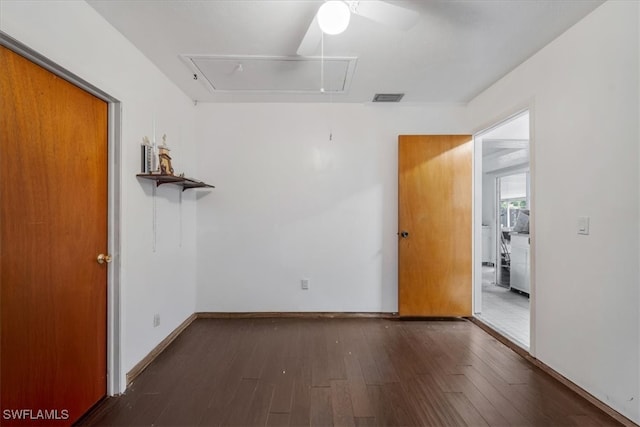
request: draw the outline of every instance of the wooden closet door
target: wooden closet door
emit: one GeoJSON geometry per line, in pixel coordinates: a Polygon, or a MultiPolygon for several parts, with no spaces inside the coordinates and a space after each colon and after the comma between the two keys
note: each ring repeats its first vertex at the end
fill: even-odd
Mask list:
{"type": "Polygon", "coordinates": [[[0,45],[0,215],[0,416],[2,425],[67,425],[74,421],[106,394],[106,327],[107,267],[96,262],[97,255],[107,250],[107,154],[108,104],[0,45]]]}
{"type": "Polygon", "coordinates": [[[472,146],[470,135],[420,135],[420,136],[399,136],[399,316],[470,316],[472,311],[472,146]]]}

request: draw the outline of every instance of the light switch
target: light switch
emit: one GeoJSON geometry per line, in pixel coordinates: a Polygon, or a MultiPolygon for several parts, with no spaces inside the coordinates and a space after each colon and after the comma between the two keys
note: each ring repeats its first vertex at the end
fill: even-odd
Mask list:
{"type": "Polygon", "coordinates": [[[589,217],[579,217],[578,220],[578,228],[577,233],[580,234],[585,235],[589,235],[589,217]]]}

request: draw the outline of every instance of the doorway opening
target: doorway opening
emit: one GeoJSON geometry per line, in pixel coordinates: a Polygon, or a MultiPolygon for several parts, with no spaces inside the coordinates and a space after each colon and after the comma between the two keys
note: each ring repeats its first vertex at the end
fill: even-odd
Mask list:
{"type": "Polygon", "coordinates": [[[530,344],[531,293],[530,278],[530,234],[531,202],[529,134],[530,115],[528,111],[524,111],[479,134],[474,137],[475,156],[475,207],[476,243],[474,247],[474,316],[522,348],[529,350],[530,344]]]}

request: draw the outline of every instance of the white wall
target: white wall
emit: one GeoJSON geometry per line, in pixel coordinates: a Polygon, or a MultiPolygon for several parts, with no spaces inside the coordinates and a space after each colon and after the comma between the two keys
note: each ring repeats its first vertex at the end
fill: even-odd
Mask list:
{"type": "Polygon", "coordinates": [[[535,356],[615,409],[636,422],[640,421],[640,403],[639,230],[639,71],[638,2],[609,1],[471,102],[468,109],[472,125],[478,129],[528,104],[532,107],[533,230],[535,295],[535,356]],[[579,216],[590,216],[591,234],[587,236],[578,235],[576,221],[579,216]]]}
{"type": "Polygon", "coordinates": [[[638,74],[640,12],[637,3],[610,1],[470,103],[469,107],[438,107],[343,105],[199,105],[196,109],[164,76],[83,1],[0,1],[0,28],[123,102],[122,221],[123,375],[192,311],[396,311],[397,135],[403,133],[463,133],[481,129],[530,103],[533,113],[534,222],[535,334],[537,357],[631,419],[640,422],[639,213],[640,208],[638,74]],[[212,181],[218,189],[199,197],[186,191],[181,206],[177,189],[168,186],[158,189],[156,253],[153,248],[151,187],[133,178],[138,169],[138,145],[142,136],[151,134],[151,116],[156,115],[159,134],[168,133],[176,169],[212,181]],[[576,235],[576,218],[583,215],[591,216],[591,236],[576,235]],[[161,327],[152,329],[152,315],[158,311],[162,317],[161,327]],[[311,290],[300,291],[299,279],[311,278],[311,290]],[[196,205],[198,267],[196,272],[196,205]],[[198,302],[194,303],[196,278],[198,302]],[[335,138],[328,141],[330,127],[335,138]]]}
{"type": "Polygon", "coordinates": [[[397,134],[462,133],[462,107],[417,107],[397,105],[291,104],[199,104],[197,108],[198,173],[218,187],[213,194],[198,201],[198,311],[298,311],[397,312],[397,134]],[[310,278],[310,289],[304,292],[299,285],[302,278],[310,278]]]}
{"type": "Polygon", "coordinates": [[[141,183],[134,177],[139,171],[139,145],[144,135],[152,136],[152,116],[156,117],[158,134],[167,133],[177,172],[194,170],[193,107],[188,98],[164,77],[146,58],[83,1],[15,1],[1,0],[0,5],[0,30],[25,44],[121,101],[122,105],[122,201],[121,224],[122,229],[121,252],[115,261],[121,261],[122,325],[122,365],[121,380],[124,385],[124,373],[129,370],[178,325],[195,310],[195,202],[193,193],[185,192],[183,202],[179,204],[179,189],[169,186],[160,187],[156,198],[157,232],[156,251],[153,253],[153,203],[150,183],[141,183]],[[161,314],[161,325],[153,328],[153,313],[161,314]]]}

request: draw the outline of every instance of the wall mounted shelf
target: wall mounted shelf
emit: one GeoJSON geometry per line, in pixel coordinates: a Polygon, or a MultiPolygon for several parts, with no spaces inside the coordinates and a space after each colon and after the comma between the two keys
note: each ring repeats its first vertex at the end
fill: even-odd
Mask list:
{"type": "Polygon", "coordinates": [[[215,188],[214,186],[194,179],[171,175],[153,174],[137,174],[136,176],[139,178],[154,181],[156,182],[156,186],[159,186],[163,184],[173,184],[182,187],[182,191],[189,189],[198,188],[215,188]]]}

